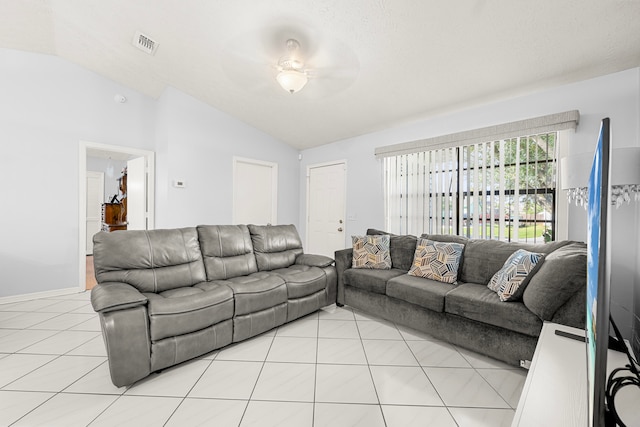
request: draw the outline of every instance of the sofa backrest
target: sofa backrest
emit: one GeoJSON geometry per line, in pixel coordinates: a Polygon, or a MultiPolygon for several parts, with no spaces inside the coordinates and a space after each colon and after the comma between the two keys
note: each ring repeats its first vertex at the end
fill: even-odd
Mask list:
{"type": "Polygon", "coordinates": [[[258,270],[265,271],[288,267],[294,264],[297,256],[303,253],[302,242],[294,225],[268,225],[264,226],[252,225],[248,225],[252,242],[258,270]]]}
{"type": "MultiPolygon", "coordinates": [[[[546,256],[539,270],[531,279],[524,292],[523,299],[525,306],[543,320],[552,320],[556,311],[578,292],[586,289],[587,271],[587,244],[580,242],[570,242],[565,246],[559,248],[546,256]]],[[[579,324],[573,326],[585,327],[581,323],[585,318],[586,304],[578,304],[572,307],[577,313],[564,313],[572,318],[579,324]]]]}
{"type": "Polygon", "coordinates": [[[392,264],[392,268],[395,268],[408,271],[411,267],[416,249],[417,241],[417,237],[410,235],[398,235],[375,229],[368,229],[366,233],[368,235],[381,235],[386,234],[390,236],[390,246],[389,250],[392,264]]]}
{"type": "Polygon", "coordinates": [[[171,289],[189,286],[205,281],[206,277],[196,227],[166,230],[134,230],[97,233],[94,237],[94,267],[98,283],[113,282],[122,282],[130,284],[142,292],[160,292],[171,289]]]}
{"type": "Polygon", "coordinates": [[[567,245],[570,241],[562,241],[537,244],[531,244],[515,242],[506,242],[494,240],[473,239],[469,239],[465,245],[463,253],[463,262],[459,277],[460,281],[470,283],[474,283],[486,285],[497,271],[501,269],[508,258],[518,249],[523,249],[532,252],[548,254],[563,246],[567,245]]]}
{"type": "Polygon", "coordinates": [[[253,247],[248,227],[244,225],[198,225],[197,230],[204,261],[205,270],[208,281],[217,280],[223,280],[235,277],[247,275],[258,271],[256,260],[253,251],[253,247]]]}

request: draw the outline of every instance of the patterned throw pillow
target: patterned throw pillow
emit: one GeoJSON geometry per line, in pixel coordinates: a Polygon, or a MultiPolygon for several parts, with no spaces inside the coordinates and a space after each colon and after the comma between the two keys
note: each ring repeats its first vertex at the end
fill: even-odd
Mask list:
{"type": "Polygon", "coordinates": [[[499,271],[495,273],[487,286],[498,294],[501,301],[513,301],[521,299],[526,286],[534,274],[531,274],[535,268],[541,264],[544,254],[530,252],[523,249],[519,249],[510,256],[499,271]]]}
{"type": "Polygon", "coordinates": [[[390,235],[368,235],[366,236],[352,236],[353,252],[352,268],[375,269],[390,269],[392,264],[390,254],[390,235]]]}
{"type": "Polygon", "coordinates": [[[436,242],[428,239],[420,238],[417,243],[412,266],[407,274],[426,278],[446,283],[457,284],[458,269],[464,248],[464,244],[449,242],[436,242]]]}

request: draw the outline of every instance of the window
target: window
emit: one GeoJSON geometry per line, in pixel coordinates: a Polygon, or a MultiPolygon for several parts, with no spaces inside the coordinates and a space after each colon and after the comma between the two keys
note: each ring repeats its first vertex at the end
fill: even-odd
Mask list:
{"type": "Polygon", "coordinates": [[[564,129],[574,129],[579,115],[576,110],[571,116],[573,120],[565,120],[561,126],[549,125],[547,131],[531,134],[523,133],[533,122],[561,115],[548,116],[515,123],[529,126],[519,130],[524,136],[513,136],[514,123],[489,129],[498,135],[507,127],[510,134],[499,139],[489,139],[484,129],[377,149],[376,155],[384,158],[385,212],[386,230],[399,234],[455,234],[469,237],[510,241],[541,242],[555,239],[557,232],[557,163],[559,143],[564,129]]]}
{"type": "Polygon", "coordinates": [[[557,132],[428,151],[385,158],[385,209],[386,226],[389,231],[401,234],[456,234],[476,238],[496,239],[510,241],[543,241],[545,237],[554,240],[555,230],[557,132]]]}

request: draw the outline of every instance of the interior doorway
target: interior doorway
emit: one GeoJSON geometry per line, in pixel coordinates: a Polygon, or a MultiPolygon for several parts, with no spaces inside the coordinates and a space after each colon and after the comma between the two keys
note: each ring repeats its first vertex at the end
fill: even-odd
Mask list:
{"type": "Polygon", "coordinates": [[[334,258],[334,251],[345,248],[346,225],[345,220],[346,172],[346,162],[342,161],[307,166],[307,240],[306,244],[307,252],[325,255],[334,258]]]}
{"type": "Polygon", "coordinates": [[[277,163],[234,157],[233,162],[233,197],[232,220],[233,224],[255,224],[259,225],[270,224],[277,224],[277,193],[278,167],[277,163]]]}
{"type": "Polygon", "coordinates": [[[138,203],[143,212],[137,214],[138,222],[135,228],[142,229],[153,229],[155,221],[154,209],[155,203],[155,153],[151,151],[132,148],[84,141],[80,141],[79,148],[79,209],[78,213],[79,221],[79,237],[78,242],[79,264],[79,291],[89,289],[92,284],[93,271],[91,271],[92,263],[88,256],[88,242],[91,237],[87,227],[87,219],[95,213],[88,211],[88,180],[87,159],[96,157],[119,161],[126,165],[130,160],[137,159],[137,165],[143,164],[142,173],[138,173],[138,181],[133,185],[143,188],[137,192],[142,201],[138,203]],[[140,218],[145,218],[141,223],[140,218]]]}

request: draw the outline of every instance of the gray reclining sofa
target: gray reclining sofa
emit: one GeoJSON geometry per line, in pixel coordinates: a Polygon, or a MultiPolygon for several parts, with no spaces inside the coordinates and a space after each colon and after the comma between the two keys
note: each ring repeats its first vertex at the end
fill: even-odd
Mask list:
{"type": "Polygon", "coordinates": [[[154,372],[259,334],[336,302],[336,272],[331,258],[303,253],[302,243],[294,225],[264,226],[248,225],[203,225],[197,227],[168,230],[101,232],[94,236],[94,265],[98,285],[92,290],[91,299],[94,310],[99,313],[112,382],[117,386],[128,385],[154,372]]]}
{"type": "MultiPolygon", "coordinates": [[[[531,360],[544,320],[584,329],[586,298],[586,245],[580,242],[566,241],[537,244],[509,243],[492,240],[470,239],[458,236],[440,235],[426,235],[420,236],[433,241],[463,243],[464,247],[456,285],[406,274],[412,265],[418,237],[391,235],[390,242],[391,269],[374,269],[352,268],[352,248],[334,252],[338,279],[337,305],[345,304],[360,310],[373,313],[386,319],[427,333],[437,338],[516,366],[523,360],[531,360]],[[510,255],[519,249],[546,254],[542,263],[532,277],[519,301],[504,302],[487,285],[495,273],[500,270],[510,255]]],[[[383,231],[368,229],[367,235],[389,234],[383,231]]]]}

